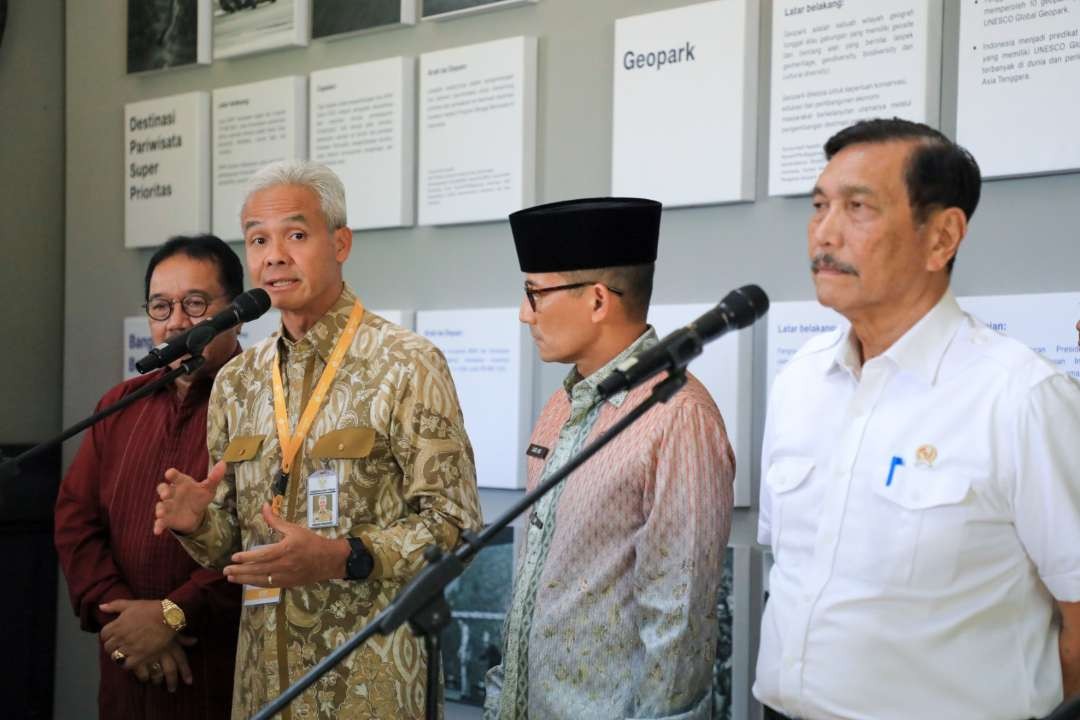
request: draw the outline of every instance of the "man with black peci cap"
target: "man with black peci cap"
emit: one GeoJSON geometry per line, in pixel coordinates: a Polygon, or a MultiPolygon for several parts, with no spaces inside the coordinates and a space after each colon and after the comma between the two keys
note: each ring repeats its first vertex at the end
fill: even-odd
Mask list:
{"type": "MultiPolygon", "coordinates": [[[[718,408],[700,382],[690,375],[686,387],[667,403],[655,407],[539,502],[529,518],[505,629],[503,662],[488,673],[485,718],[710,718],[711,684],[717,632],[715,605],[731,515],[734,459],[718,408]]],[[[528,487],[533,488],[640,403],[662,377],[602,401],[596,387],[624,360],[657,344],[657,335],[646,322],[657,250],[661,205],[651,200],[604,198],[560,202],[521,211],[509,217],[526,286],[519,319],[529,326],[543,361],[574,364],[563,385],[548,401],[534,429],[528,450],[528,487]]]]}

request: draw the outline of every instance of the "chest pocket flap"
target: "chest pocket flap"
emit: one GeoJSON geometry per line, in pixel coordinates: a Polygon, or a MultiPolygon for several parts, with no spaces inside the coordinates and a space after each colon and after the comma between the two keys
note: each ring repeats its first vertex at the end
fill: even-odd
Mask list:
{"type": "Polygon", "coordinates": [[[339,429],[326,434],[318,439],[310,455],[314,459],[351,459],[368,457],[374,447],[376,436],[374,429],[367,427],[352,427],[339,429]]]}
{"type": "Polygon", "coordinates": [[[251,436],[237,436],[230,441],[222,457],[225,462],[232,463],[247,461],[255,459],[258,455],[262,444],[265,438],[261,435],[255,435],[251,436]]]}
{"type": "Polygon", "coordinates": [[[883,483],[876,484],[874,488],[878,495],[904,508],[911,510],[922,510],[936,507],[961,503],[967,496],[972,484],[972,477],[960,474],[951,474],[933,469],[917,467],[908,468],[898,467],[892,484],[888,487],[883,483]]]}
{"type": "Polygon", "coordinates": [[[775,493],[785,493],[801,485],[809,476],[814,467],[815,463],[812,458],[798,457],[783,457],[773,462],[767,472],[766,481],[770,489],[775,493]]]}

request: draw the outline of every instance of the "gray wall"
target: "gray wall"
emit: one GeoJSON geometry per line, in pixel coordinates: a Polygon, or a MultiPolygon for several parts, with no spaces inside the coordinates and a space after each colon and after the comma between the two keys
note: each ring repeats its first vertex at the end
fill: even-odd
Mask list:
{"type": "MultiPolygon", "coordinates": [[[[67,137],[64,418],[68,423],[87,413],[104,390],[121,378],[121,317],[138,312],[141,277],[150,251],[123,249],[123,105],[127,102],[260,80],[404,54],[408,55],[521,34],[540,37],[538,152],[538,202],[609,193],[614,19],[618,17],[692,4],[689,0],[543,0],[537,5],[393,31],[162,74],[125,77],[125,2],[116,0],[67,4],[67,137]]],[[[665,215],[655,302],[716,302],[728,289],[750,282],[760,283],[775,301],[813,298],[804,255],[808,200],[767,198],[768,104],[771,0],[762,0],[757,203],[675,210],[665,215]]],[[[521,280],[506,223],[377,231],[359,235],[346,275],[370,307],[422,309],[517,305],[521,280]]],[[[959,295],[1075,290],[1080,251],[1075,230],[1080,224],[1080,174],[990,182],[958,263],[954,283],[959,295]]],[[[79,635],[62,606],[58,648],[64,672],[58,675],[57,718],[86,717],[95,679],[92,638],[79,635]]],[[[944,27],[943,130],[954,130],[958,4],[949,2],[944,27]]],[[[732,541],[753,543],[755,511],[737,510],[732,541]]],[[[538,402],[557,385],[566,368],[551,365],[540,372],[535,391],[538,402]]],[[[490,518],[518,494],[512,492],[483,491],[485,514],[490,518]]],[[[757,370],[763,368],[764,332],[754,337],[757,370]]],[[[760,371],[754,381],[758,408],[765,392],[760,371]]],[[[763,419],[759,410],[753,419],[756,449],[763,419]]],[[[738,458],[756,470],[757,458],[738,458]]]]}
{"type": "Polygon", "coordinates": [[[0,49],[0,228],[3,260],[0,264],[0,331],[5,340],[0,366],[0,443],[34,443],[56,433],[60,427],[63,287],[64,117],[64,33],[62,0],[12,0],[8,11],[7,28],[0,49]]]}

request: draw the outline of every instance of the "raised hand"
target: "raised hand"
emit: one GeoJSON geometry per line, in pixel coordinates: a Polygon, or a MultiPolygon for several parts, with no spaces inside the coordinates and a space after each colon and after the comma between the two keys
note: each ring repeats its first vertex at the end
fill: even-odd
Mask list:
{"type": "Polygon", "coordinates": [[[159,502],[155,505],[154,535],[160,535],[167,530],[173,530],[185,534],[193,532],[202,524],[206,509],[214,497],[217,488],[224,476],[226,469],[225,461],[219,461],[211,470],[207,478],[199,482],[173,468],[169,468],[165,473],[165,482],[158,485],[159,502]]]}

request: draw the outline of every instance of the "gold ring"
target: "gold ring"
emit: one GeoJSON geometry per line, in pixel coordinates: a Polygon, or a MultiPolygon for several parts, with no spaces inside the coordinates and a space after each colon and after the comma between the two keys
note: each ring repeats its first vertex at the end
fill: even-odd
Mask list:
{"type": "Polygon", "coordinates": [[[268,586],[273,587],[272,576],[273,575],[268,574],[267,582],[268,586]]]}
{"type": "Polygon", "coordinates": [[[161,664],[156,662],[150,665],[150,669],[152,673],[156,675],[162,673],[163,671],[161,664]]]}
{"type": "Polygon", "coordinates": [[[113,661],[119,665],[124,664],[127,656],[120,649],[116,649],[111,653],[110,657],[113,661]]]}

